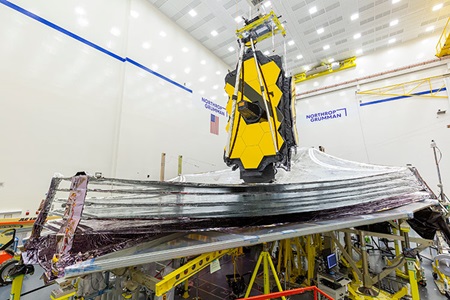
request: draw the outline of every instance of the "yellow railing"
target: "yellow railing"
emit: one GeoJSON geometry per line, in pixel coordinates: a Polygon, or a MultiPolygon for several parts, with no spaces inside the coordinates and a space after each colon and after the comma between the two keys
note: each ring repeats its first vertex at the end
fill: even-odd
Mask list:
{"type": "Polygon", "coordinates": [[[450,54],[449,49],[450,51],[450,43],[447,42],[449,37],[449,31],[448,29],[450,18],[447,21],[447,22],[442,33],[436,46],[436,56],[438,57],[442,57],[450,54]]]}
{"type": "Polygon", "coordinates": [[[393,85],[385,86],[368,90],[363,90],[357,91],[357,94],[373,95],[388,96],[392,96],[396,97],[399,96],[437,98],[441,98],[446,99],[449,97],[446,95],[438,94],[444,90],[445,90],[445,84],[444,80],[445,76],[441,75],[437,76],[424,78],[412,81],[395,84],[393,85]]]}

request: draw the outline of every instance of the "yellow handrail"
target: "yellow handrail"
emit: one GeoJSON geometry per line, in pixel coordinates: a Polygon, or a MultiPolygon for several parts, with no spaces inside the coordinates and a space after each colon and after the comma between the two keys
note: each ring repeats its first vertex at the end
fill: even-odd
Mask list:
{"type": "Polygon", "coordinates": [[[438,57],[442,57],[449,54],[448,51],[448,50],[450,46],[448,43],[446,43],[449,36],[448,28],[450,20],[450,17],[447,21],[447,22],[442,33],[436,46],[436,56],[438,57]]]}

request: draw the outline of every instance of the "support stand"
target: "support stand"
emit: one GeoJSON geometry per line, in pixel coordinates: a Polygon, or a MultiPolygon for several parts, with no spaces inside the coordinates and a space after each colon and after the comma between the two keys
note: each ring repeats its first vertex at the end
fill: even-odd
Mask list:
{"type": "Polygon", "coordinates": [[[449,200],[446,195],[445,195],[439,166],[440,158],[438,159],[437,153],[437,149],[440,152],[439,148],[437,147],[436,143],[433,139],[431,142],[431,147],[433,150],[434,157],[438,176],[438,182],[439,180],[438,186],[440,190],[439,196],[438,198],[441,204],[442,206],[443,204],[446,211],[447,213],[448,211],[448,205],[450,201],[449,200]]]}
{"type": "MultiPolygon", "coordinates": [[[[264,285],[263,289],[265,295],[270,293],[270,282],[269,265],[271,270],[271,271],[279,291],[281,292],[283,291],[277,274],[269,252],[268,252],[266,248],[268,246],[264,243],[264,248],[259,257],[251,278],[249,284],[247,291],[244,298],[248,298],[252,288],[261,263],[263,261],[263,279],[264,285]]],[[[280,297],[284,300],[286,300],[285,296],[280,297]]]]}
{"type": "Polygon", "coordinates": [[[12,283],[10,295],[10,300],[19,300],[21,295],[22,286],[24,277],[27,274],[32,274],[34,273],[34,269],[33,265],[29,265],[19,264],[12,268],[9,272],[9,276],[13,279],[12,283]]]}

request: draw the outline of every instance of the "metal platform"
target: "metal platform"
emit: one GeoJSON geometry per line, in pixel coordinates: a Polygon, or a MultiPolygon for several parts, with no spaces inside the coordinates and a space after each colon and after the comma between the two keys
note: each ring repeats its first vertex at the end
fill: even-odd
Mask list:
{"type": "Polygon", "coordinates": [[[438,204],[437,200],[428,200],[420,202],[413,203],[390,210],[369,214],[343,217],[320,221],[254,227],[238,228],[193,232],[169,234],[161,238],[126,249],[112,253],[74,265],[65,268],[65,277],[68,278],[96,272],[105,271],[123,267],[127,267],[177,258],[196,255],[209,252],[244,246],[251,246],[267,242],[342,229],[400,219],[408,219],[413,217],[414,212],[438,204]]]}

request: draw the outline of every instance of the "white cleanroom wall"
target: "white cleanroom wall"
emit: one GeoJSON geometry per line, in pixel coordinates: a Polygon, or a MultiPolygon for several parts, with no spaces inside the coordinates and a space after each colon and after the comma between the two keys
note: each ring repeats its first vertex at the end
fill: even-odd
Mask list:
{"type": "MultiPolygon", "coordinates": [[[[444,187],[450,188],[450,169],[446,168],[450,161],[450,139],[448,138],[450,121],[449,101],[444,78],[430,79],[431,89],[439,89],[434,94],[440,98],[424,97],[398,97],[390,95],[362,95],[357,92],[448,74],[447,59],[439,60],[434,56],[438,35],[432,35],[380,51],[358,57],[356,68],[334,73],[328,76],[308,81],[297,85],[298,98],[297,103],[297,121],[301,146],[324,146],[328,153],[347,159],[368,163],[399,166],[410,164],[416,167],[432,189],[437,193],[437,172],[432,148],[430,148],[431,140],[435,140],[443,155],[440,163],[444,187]],[[332,118],[315,121],[308,117],[317,113],[335,111],[332,118]],[[438,114],[439,110],[447,112],[438,114]],[[339,110],[345,109],[346,114],[339,110]]],[[[431,96],[429,83],[418,85],[410,93],[420,93],[424,96],[431,96]]],[[[389,94],[399,92],[400,88],[390,90],[389,94]]],[[[406,91],[410,91],[412,85],[408,85],[406,91]]]]}
{"type": "Polygon", "coordinates": [[[226,119],[223,115],[226,98],[223,91],[224,77],[229,67],[145,0],[112,1],[108,0],[90,1],[12,1],[0,0],[0,38],[2,42],[0,49],[0,129],[1,140],[0,155],[0,212],[15,209],[34,213],[47,190],[51,178],[56,171],[70,177],[78,171],[102,172],[103,176],[159,180],[161,151],[167,153],[166,178],[176,176],[178,155],[183,155],[185,172],[198,172],[223,168],[222,154],[225,141],[224,127],[226,119]],[[210,133],[211,113],[219,117],[219,135],[210,133]]]}

